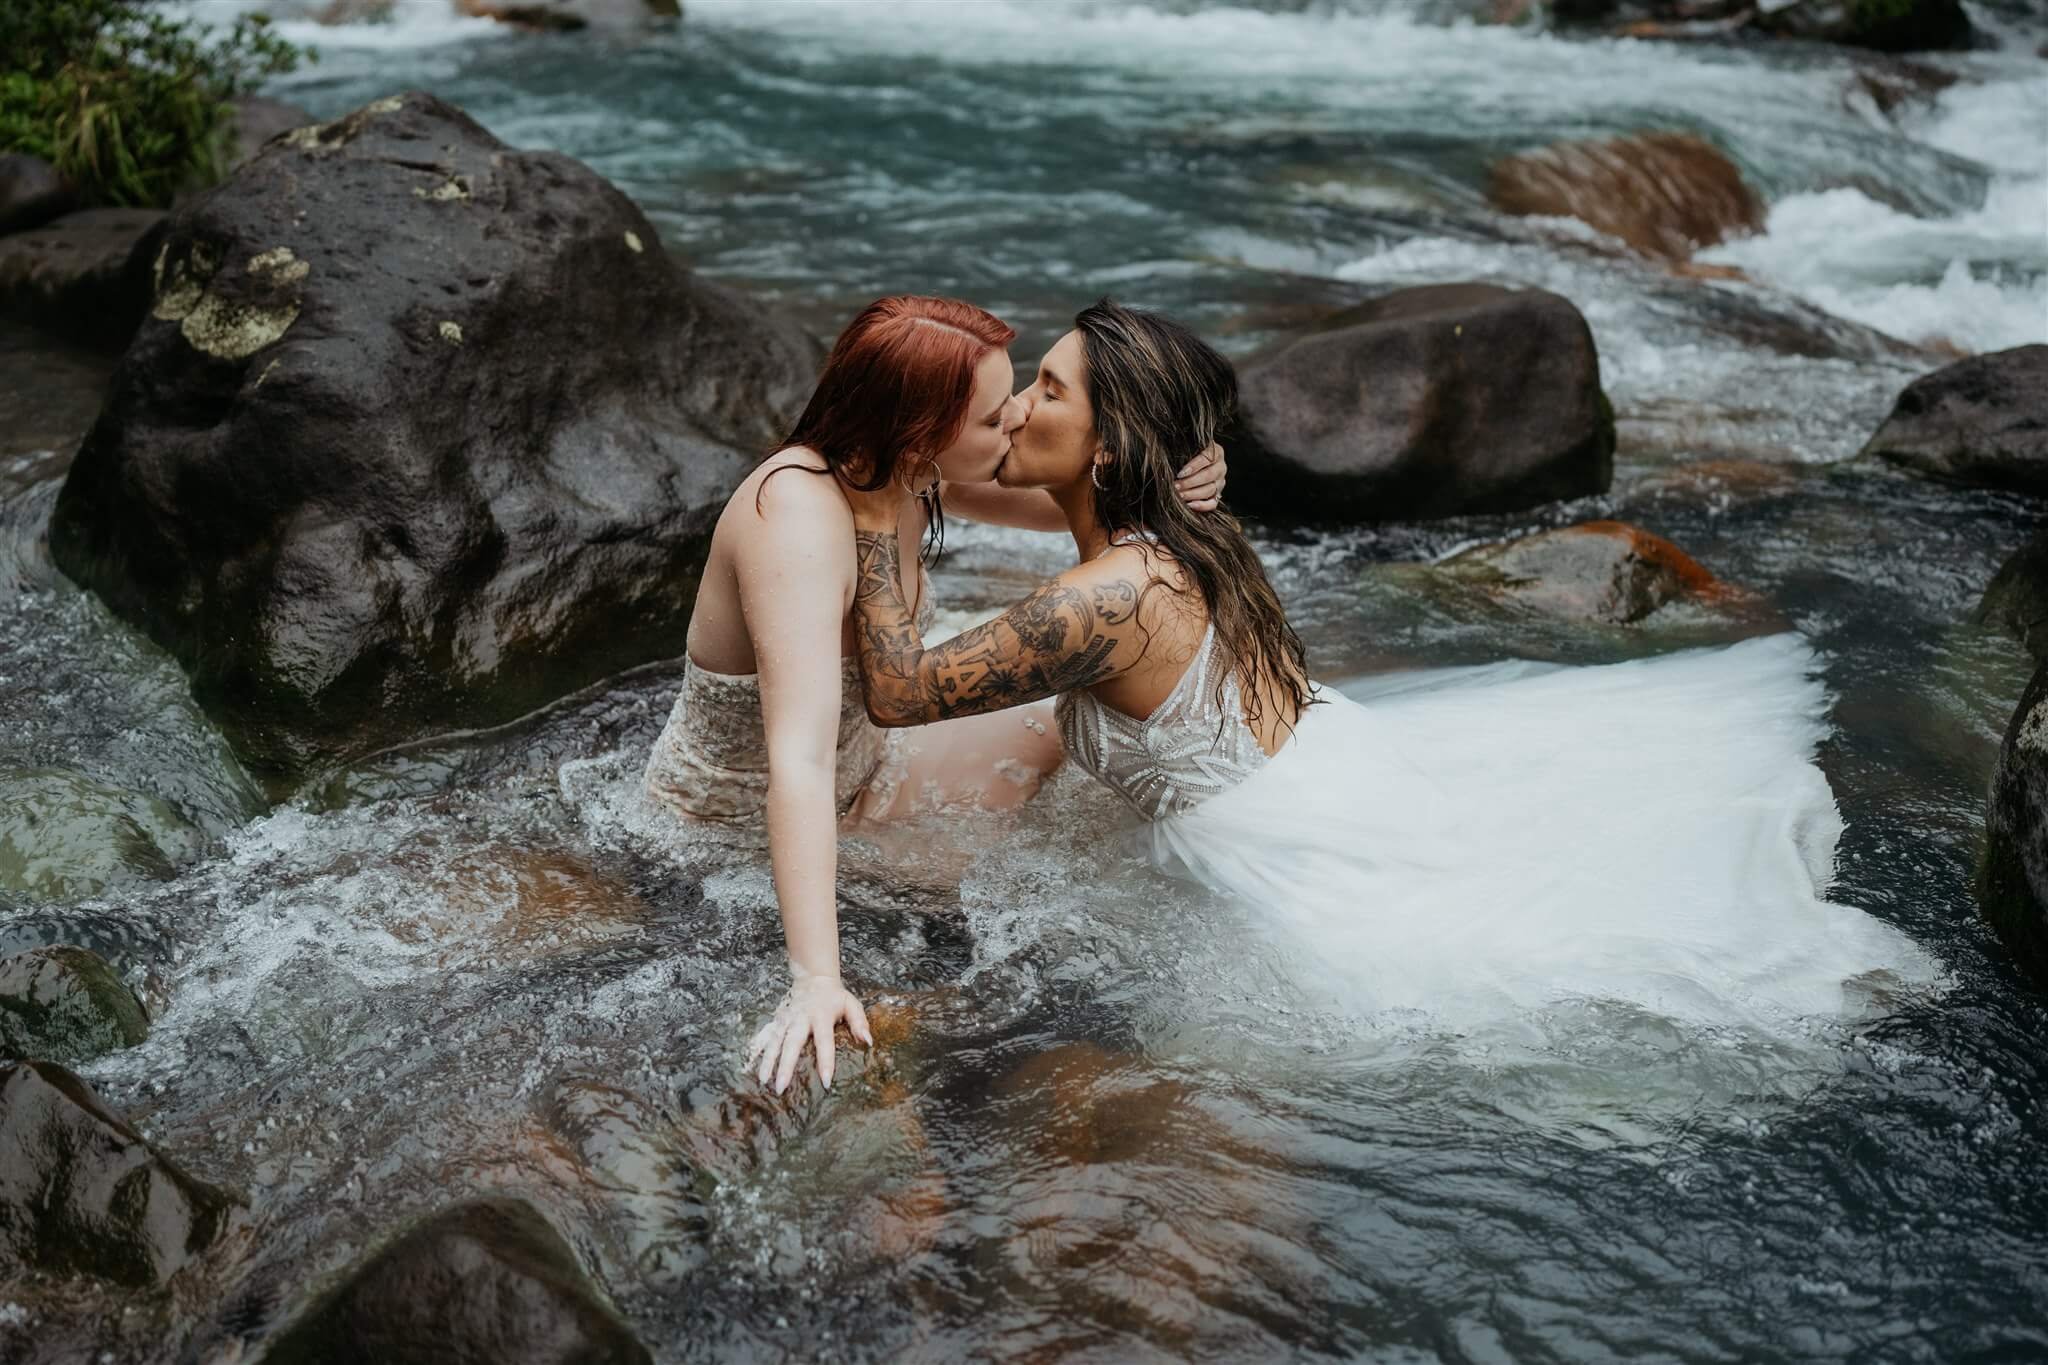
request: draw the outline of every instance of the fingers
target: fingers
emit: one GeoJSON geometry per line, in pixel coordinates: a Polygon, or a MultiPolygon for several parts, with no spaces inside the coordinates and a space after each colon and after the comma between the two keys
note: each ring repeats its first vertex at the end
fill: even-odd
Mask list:
{"type": "Polygon", "coordinates": [[[818,1062],[819,1077],[828,1089],[832,1082],[835,1058],[833,1031],[836,1020],[831,1015],[824,1015],[812,1023],[812,1038],[818,1062]]]}
{"type": "Polygon", "coordinates": [[[858,999],[848,996],[848,1007],[846,1012],[849,1026],[854,1035],[865,1045],[871,1048],[873,1044],[872,1033],[863,1007],[858,999]]]}
{"type": "Polygon", "coordinates": [[[779,1013],[758,1034],[751,1048],[749,1065],[759,1082],[766,1084],[771,1078],[783,1036],[785,1019],[779,1013]]]}
{"type": "Polygon", "coordinates": [[[1225,483],[1227,470],[1222,446],[1212,442],[1193,460],[1187,465],[1176,479],[1176,490],[1184,503],[1192,510],[1199,512],[1213,511],[1219,506],[1225,483]]]}
{"type": "Polygon", "coordinates": [[[774,1090],[778,1095],[785,1092],[791,1080],[809,1036],[801,1021],[795,1021],[783,1036],[780,1059],[776,1071],[774,1090]]]}

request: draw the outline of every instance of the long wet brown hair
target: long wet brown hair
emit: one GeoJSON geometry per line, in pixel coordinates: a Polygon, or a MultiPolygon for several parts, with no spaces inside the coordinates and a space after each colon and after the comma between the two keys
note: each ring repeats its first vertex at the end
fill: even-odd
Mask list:
{"type": "MultiPolygon", "coordinates": [[[[1206,513],[1189,510],[1173,484],[1178,472],[1220,434],[1237,406],[1238,384],[1232,364],[1183,326],[1163,316],[1129,308],[1104,298],[1074,318],[1082,339],[1086,384],[1097,436],[1107,457],[1097,471],[1093,497],[1099,524],[1109,530],[1148,534],[1178,564],[1204,603],[1219,642],[1233,661],[1245,701],[1246,720],[1255,728],[1265,706],[1273,703],[1290,726],[1312,702],[1302,646],[1238,520],[1221,508],[1206,513]]],[[[1218,678],[1218,704],[1225,679],[1218,678]]]]}

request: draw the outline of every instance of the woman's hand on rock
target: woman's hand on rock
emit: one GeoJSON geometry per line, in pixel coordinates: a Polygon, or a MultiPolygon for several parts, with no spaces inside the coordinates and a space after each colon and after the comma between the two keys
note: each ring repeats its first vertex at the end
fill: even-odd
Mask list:
{"type": "Polygon", "coordinates": [[[829,1087],[834,1075],[834,1028],[843,1020],[854,1037],[871,1048],[872,1035],[863,1007],[836,976],[799,974],[771,1019],[756,1034],[748,1046],[747,1065],[764,1085],[772,1080],[777,1095],[787,1090],[807,1042],[814,1045],[820,1079],[829,1087]]]}
{"type": "Polygon", "coordinates": [[[1224,450],[1220,444],[1213,442],[1184,467],[1175,480],[1176,490],[1183,503],[1193,511],[1202,512],[1214,511],[1220,504],[1227,474],[1224,450]]]}

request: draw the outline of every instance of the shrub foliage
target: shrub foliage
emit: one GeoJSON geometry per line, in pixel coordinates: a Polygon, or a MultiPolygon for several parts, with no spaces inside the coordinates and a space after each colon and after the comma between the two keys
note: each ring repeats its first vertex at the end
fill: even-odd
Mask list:
{"type": "Polygon", "coordinates": [[[222,175],[232,127],[231,101],[254,90],[265,77],[291,70],[305,53],[272,33],[264,15],[243,15],[229,29],[212,32],[135,0],[0,0],[0,151],[28,152],[52,163],[84,203],[164,207],[181,187],[214,184],[222,175]]]}

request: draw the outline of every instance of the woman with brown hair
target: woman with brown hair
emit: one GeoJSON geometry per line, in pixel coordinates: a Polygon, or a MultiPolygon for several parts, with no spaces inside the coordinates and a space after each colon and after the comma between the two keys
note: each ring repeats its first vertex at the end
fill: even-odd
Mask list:
{"type": "Polygon", "coordinates": [[[985,714],[1054,697],[1066,753],[1144,817],[1154,861],[1246,903],[1342,1009],[1464,1026],[1496,1011],[1601,999],[1707,1024],[1839,1013],[1845,981],[1874,971],[1927,980],[1934,966],[1908,938],[1865,913],[1823,900],[1842,823],[1811,752],[1826,728],[1812,650],[1794,633],[1595,668],[1510,664],[1368,681],[1366,704],[1308,681],[1302,648],[1239,525],[1226,513],[1193,516],[1169,493],[1184,456],[1215,438],[1235,407],[1231,365],[1177,323],[1104,301],[1084,311],[1042,362],[996,479],[1009,488],[1044,488],[1065,516],[1080,562],[993,620],[928,649],[904,596],[891,491],[854,494],[856,642],[870,717],[888,727],[985,714]]]}

